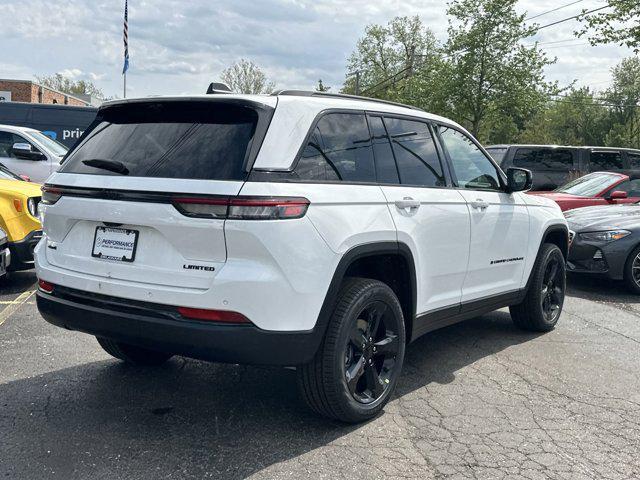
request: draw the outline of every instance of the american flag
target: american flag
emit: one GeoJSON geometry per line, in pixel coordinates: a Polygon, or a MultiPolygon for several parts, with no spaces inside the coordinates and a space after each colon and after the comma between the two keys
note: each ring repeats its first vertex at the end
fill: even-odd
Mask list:
{"type": "Polygon", "coordinates": [[[129,62],[128,39],[128,3],[127,5],[128,0],[125,0],[124,21],[123,35],[124,49],[124,59],[123,74],[125,74],[129,67],[129,62]]]}

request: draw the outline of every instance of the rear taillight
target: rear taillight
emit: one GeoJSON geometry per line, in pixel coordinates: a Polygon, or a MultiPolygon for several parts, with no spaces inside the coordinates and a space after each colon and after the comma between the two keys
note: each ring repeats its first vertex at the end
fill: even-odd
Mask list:
{"type": "Polygon", "coordinates": [[[55,204],[59,200],[62,195],[62,189],[45,185],[41,186],[42,194],[42,203],[49,205],[55,204]]]}
{"type": "Polygon", "coordinates": [[[39,279],[38,282],[38,286],[39,290],[45,293],[49,294],[53,292],[54,288],[54,284],[48,282],[41,279],[39,279]]]}
{"type": "Polygon", "coordinates": [[[243,315],[237,312],[220,310],[214,310],[184,307],[178,307],[177,310],[180,315],[186,318],[207,321],[237,324],[250,324],[251,322],[243,315]]]}
{"type": "Polygon", "coordinates": [[[224,219],[227,215],[229,198],[179,197],[172,198],[172,203],[176,209],[186,216],[202,218],[217,218],[224,219]]]}
{"type": "Polygon", "coordinates": [[[174,197],[171,202],[183,214],[191,217],[245,220],[272,220],[300,218],[304,216],[310,203],[306,198],[296,197],[238,197],[224,198],[174,197]]]}

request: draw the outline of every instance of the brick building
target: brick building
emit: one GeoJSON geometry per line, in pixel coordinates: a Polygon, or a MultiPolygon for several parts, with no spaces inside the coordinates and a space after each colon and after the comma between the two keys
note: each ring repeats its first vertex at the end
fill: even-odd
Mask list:
{"type": "Polygon", "coordinates": [[[6,101],[33,103],[52,104],[58,104],[78,106],[89,106],[92,102],[50,88],[29,80],[20,80],[0,79],[0,93],[8,91],[10,95],[4,94],[6,101]]]}

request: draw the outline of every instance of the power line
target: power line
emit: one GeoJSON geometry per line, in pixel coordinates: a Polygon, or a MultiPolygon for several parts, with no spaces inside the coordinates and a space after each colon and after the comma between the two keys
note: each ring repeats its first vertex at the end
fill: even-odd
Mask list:
{"type": "MultiPolygon", "coordinates": [[[[536,28],[532,31],[530,36],[534,35],[541,30],[553,26],[597,12],[612,6],[608,2],[607,5],[580,13],[581,14],[574,15],[536,28]]],[[[380,87],[384,86],[384,84],[393,79],[401,80],[403,78],[398,78],[399,76],[413,69],[410,67],[406,67],[395,74],[366,89],[361,93],[366,94],[373,94],[377,92],[380,87]]],[[[469,49],[465,49],[454,53],[454,55],[465,53],[469,49]]]]}
{"type": "Polygon", "coordinates": [[[548,47],[546,47],[546,50],[553,49],[561,48],[572,47],[587,45],[591,45],[590,44],[589,42],[580,42],[578,43],[561,45],[557,45],[548,47]]]}
{"type": "Polygon", "coordinates": [[[536,28],[532,35],[543,29],[575,19],[597,12],[612,6],[608,4],[598,8],[583,12],[579,14],[559,20],[542,26],[536,28]]]}
{"type": "Polygon", "coordinates": [[[529,43],[525,44],[525,46],[544,45],[550,45],[564,43],[569,42],[576,41],[576,37],[575,36],[570,38],[562,40],[545,42],[539,42],[529,43]]]}
{"type": "Polygon", "coordinates": [[[585,0],[578,0],[561,6],[554,9],[550,10],[544,12],[531,17],[525,19],[525,21],[528,21],[537,18],[541,17],[550,13],[552,13],[584,1],[585,0]]]}
{"type": "Polygon", "coordinates": [[[587,106],[610,107],[621,107],[636,108],[640,108],[640,104],[625,104],[603,103],[608,101],[606,99],[595,97],[591,97],[599,103],[589,102],[584,102],[573,100],[569,96],[560,94],[552,95],[552,96],[561,98],[549,98],[550,101],[557,102],[571,103],[572,104],[587,106]]]}

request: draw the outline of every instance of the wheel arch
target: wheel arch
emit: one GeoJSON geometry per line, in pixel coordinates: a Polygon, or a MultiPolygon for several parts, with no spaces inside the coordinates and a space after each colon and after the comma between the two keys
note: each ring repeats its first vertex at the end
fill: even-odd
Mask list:
{"type": "Polygon", "coordinates": [[[554,224],[546,228],[541,238],[540,243],[536,252],[536,259],[528,273],[528,277],[526,285],[522,292],[522,296],[528,291],[532,279],[532,275],[539,260],[540,251],[545,243],[551,243],[559,247],[566,262],[568,257],[569,247],[569,230],[567,226],[563,224],[554,224]]]}
{"type": "Polygon", "coordinates": [[[551,243],[557,245],[561,250],[565,260],[568,258],[569,244],[569,237],[568,226],[561,224],[556,224],[548,227],[545,231],[538,249],[538,253],[544,243],[551,243]]]}
{"type": "Polygon", "coordinates": [[[408,246],[401,242],[388,241],[363,244],[352,247],[343,255],[336,268],[323,302],[314,330],[318,348],[324,335],[335,306],[343,280],[348,277],[357,276],[362,276],[379,280],[389,285],[398,297],[402,307],[406,329],[407,343],[410,339],[416,308],[416,294],[417,290],[415,264],[412,252],[408,246]],[[393,275],[388,274],[390,268],[393,275]]]}

